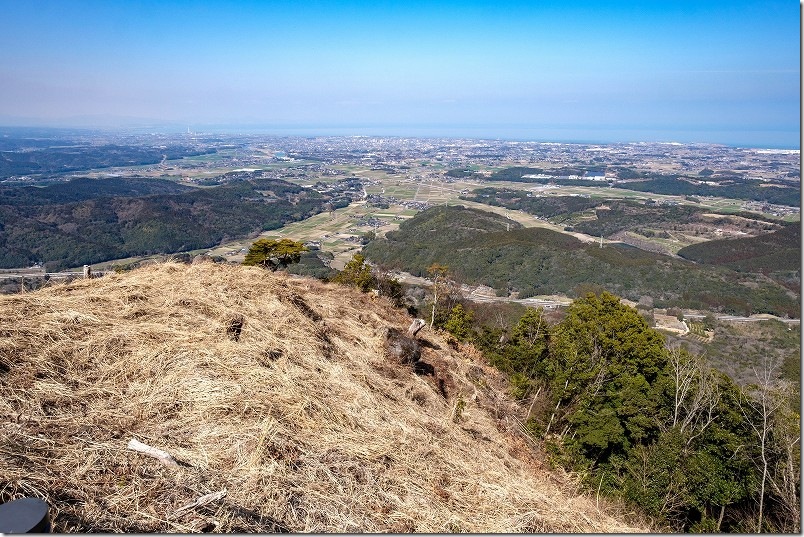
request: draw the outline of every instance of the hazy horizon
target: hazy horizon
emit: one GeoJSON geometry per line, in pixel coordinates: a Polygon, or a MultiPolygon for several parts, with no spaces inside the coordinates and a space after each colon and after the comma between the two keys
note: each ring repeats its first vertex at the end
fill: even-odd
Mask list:
{"type": "Polygon", "coordinates": [[[800,149],[800,6],[787,1],[635,2],[617,1],[582,3],[506,1],[366,2],[140,2],[48,1],[6,2],[0,44],[6,52],[0,88],[0,125],[119,129],[154,127],[198,130],[219,129],[275,133],[486,138],[588,143],[647,142],[713,143],[751,147],[800,149]]]}
{"type": "Polygon", "coordinates": [[[800,144],[791,145],[782,143],[757,141],[765,138],[747,133],[741,138],[735,137],[733,133],[706,133],[710,136],[697,136],[692,132],[677,132],[666,130],[639,131],[617,128],[580,131],[576,129],[555,127],[551,128],[494,126],[426,125],[267,125],[226,125],[218,124],[135,122],[83,122],[56,124],[37,122],[4,123],[0,117],[0,129],[38,129],[74,131],[95,131],[104,133],[175,134],[184,133],[218,135],[246,135],[324,137],[352,137],[356,136],[437,139],[499,140],[542,143],[588,144],[655,143],[707,144],[758,149],[800,150],[800,144]]]}

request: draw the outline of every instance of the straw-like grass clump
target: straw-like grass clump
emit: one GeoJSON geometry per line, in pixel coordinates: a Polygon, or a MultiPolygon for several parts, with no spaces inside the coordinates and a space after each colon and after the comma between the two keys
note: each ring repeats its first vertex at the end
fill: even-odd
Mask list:
{"type": "Polygon", "coordinates": [[[0,298],[0,503],[22,496],[37,496],[49,502],[54,531],[133,532],[271,532],[407,532],[613,532],[645,530],[621,523],[598,510],[594,501],[575,494],[565,482],[540,467],[526,438],[518,432],[514,406],[503,394],[501,380],[475,353],[454,351],[438,334],[424,330],[421,361],[433,367],[429,374],[416,374],[411,366],[389,359],[383,346],[388,327],[404,331],[411,319],[388,304],[347,288],[246,267],[165,263],[125,273],[0,298]],[[126,447],[131,438],[168,452],[179,464],[173,467],[126,447]],[[204,505],[181,509],[203,495],[226,490],[224,496],[204,505]]]}

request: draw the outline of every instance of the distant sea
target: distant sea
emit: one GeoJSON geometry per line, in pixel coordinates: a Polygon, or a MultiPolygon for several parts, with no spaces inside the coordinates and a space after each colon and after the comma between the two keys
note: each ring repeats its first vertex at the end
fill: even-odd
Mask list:
{"type": "Polygon", "coordinates": [[[800,132],[772,130],[739,131],[606,128],[583,129],[577,128],[512,126],[398,125],[200,125],[192,129],[206,132],[239,133],[303,136],[379,136],[441,138],[493,139],[517,141],[551,142],[593,144],[648,142],[707,143],[738,147],[800,150],[800,132]]]}
{"type": "Polygon", "coordinates": [[[264,124],[202,123],[147,121],[133,122],[125,118],[117,122],[108,121],[97,123],[88,122],[71,125],[64,123],[50,126],[37,122],[26,127],[13,127],[7,118],[0,117],[0,130],[43,131],[52,128],[65,132],[73,129],[80,130],[123,131],[131,133],[181,133],[186,131],[223,134],[247,134],[285,136],[381,136],[424,138],[452,138],[593,144],[649,142],[704,143],[737,147],[800,150],[800,130],[748,130],[668,129],[612,126],[600,127],[545,125],[540,126],[495,124],[479,125],[429,124],[264,124]]]}

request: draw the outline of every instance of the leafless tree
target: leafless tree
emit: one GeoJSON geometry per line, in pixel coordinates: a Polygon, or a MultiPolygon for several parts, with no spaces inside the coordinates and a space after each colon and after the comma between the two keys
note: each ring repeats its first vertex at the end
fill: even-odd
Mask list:
{"type": "Polygon", "coordinates": [[[433,282],[432,290],[433,296],[433,300],[431,316],[430,327],[432,329],[434,324],[436,308],[443,286],[443,281],[446,277],[448,268],[447,266],[434,263],[428,269],[428,273],[431,277],[433,282]]]}
{"type": "Polygon", "coordinates": [[[757,527],[757,533],[761,533],[764,513],[764,503],[766,486],[768,482],[770,465],[769,453],[770,449],[770,436],[775,412],[779,409],[782,403],[781,398],[775,396],[777,365],[770,359],[766,357],[761,368],[753,368],[756,384],[749,386],[740,399],[740,407],[741,411],[753,430],[759,443],[760,453],[759,465],[761,470],[761,475],[757,527]]]}
{"type": "Polygon", "coordinates": [[[448,266],[435,263],[428,267],[428,271],[433,283],[432,287],[433,301],[431,313],[430,329],[434,325],[436,310],[441,302],[446,301],[446,309],[451,310],[462,299],[461,286],[450,273],[448,266]]]}
{"type": "Polygon", "coordinates": [[[687,445],[706,430],[715,418],[715,412],[720,399],[717,379],[714,372],[700,355],[694,355],[676,346],[668,350],[668,358],[674,383],[674,406],[671,427],[679,427],[680,432],[685,433],[687,445]]]}
{"type": "Polygon", "coordinates": [[[793,390],[791,383],[782,381],[774,388],[770,395],[778,402],[778,408],[773,414],[771,420],[771,433],[772,448],[775,453],[775,459],[769,469],[768,484],[773,495],[778,504],[785,512],[784,526],[783,531],[793,533],[800,533],[801,523],[800,482],[801,477],[800,472],[800,415],[788,405],[783,404],[793,390]]]}

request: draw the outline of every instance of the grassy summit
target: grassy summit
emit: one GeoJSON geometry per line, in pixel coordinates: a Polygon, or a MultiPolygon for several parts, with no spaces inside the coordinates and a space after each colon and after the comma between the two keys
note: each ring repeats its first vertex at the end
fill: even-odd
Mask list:
{"type": "Polygon", "coordinates": [[[388,357],[384,345],[387,328],[406,329],[411,319],[385,302],[346,288],[249,267],[169,263],[0,299],[0,503],[25,495],[42,497],[50,503],[54,531],[193,532],[197,531],[398,532],[605,532],[648,531],[606,515],[593,500],[578,496],[570,480],[544,469],[519,428],[516,407],[503,392],[504,381],[475,354],[453,350],[438,334],[424,330],[421,360],[433,367],[433,375],[421,375],[388,357]],[[169,452],[181,465],[173,468],[126,448],[131,438],[169,452]],[[199,497],[226,489],[226,496],[203,506],[179,510],[199,497]]]}

